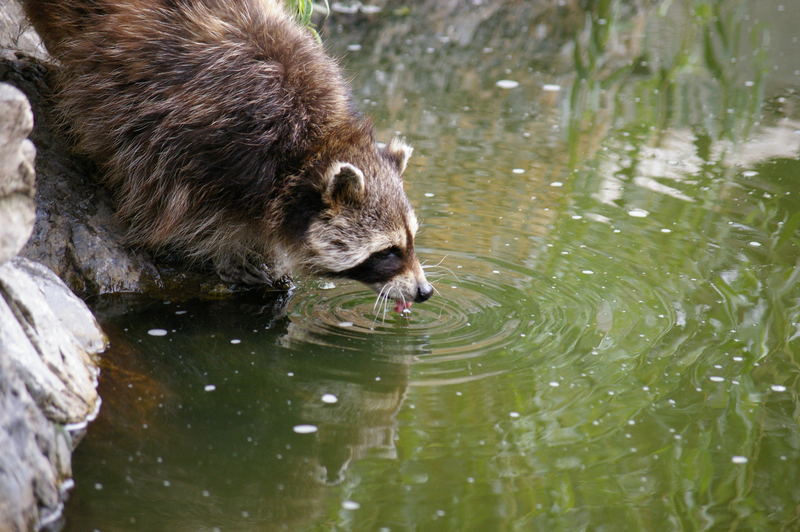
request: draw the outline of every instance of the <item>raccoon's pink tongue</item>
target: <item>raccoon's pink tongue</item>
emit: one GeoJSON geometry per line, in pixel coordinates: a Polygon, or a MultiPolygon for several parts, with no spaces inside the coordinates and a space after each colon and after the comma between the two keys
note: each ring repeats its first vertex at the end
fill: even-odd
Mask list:
{"type": "Polygon", "coordinates": [[[398,313],[402,313],[406,311],[407,310],[411,311],[410,310],[413,304],[412,302],[406,302],[398,300],[396,303],[394,307],[394,311],[398,313]]]}

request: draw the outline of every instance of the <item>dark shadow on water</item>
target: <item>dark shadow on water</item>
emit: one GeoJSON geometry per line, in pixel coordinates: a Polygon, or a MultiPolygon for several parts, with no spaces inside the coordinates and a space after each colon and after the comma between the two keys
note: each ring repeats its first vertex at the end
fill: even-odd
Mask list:
{"type": "Polygon", "coordinates": [[[104,403],[101,413],[74,456],[77,484],[67,509],[65,530],[203,530],[221,526],[227,529],[295,529],[318,518],[325,505],[327,488],[341,484],[347,468],[360,457],[395,458],[395,416],[405,397],[409,357],[390,357],[376,350],[373,356],[356,355],[308,346],[302,351],[283,348],[290,321],[281,315],[284,301],[259,301],[255,298],[173,303],[115,296],[98,302],[97,314],[113,345],[104,357],[100,388],[104,403]]]}

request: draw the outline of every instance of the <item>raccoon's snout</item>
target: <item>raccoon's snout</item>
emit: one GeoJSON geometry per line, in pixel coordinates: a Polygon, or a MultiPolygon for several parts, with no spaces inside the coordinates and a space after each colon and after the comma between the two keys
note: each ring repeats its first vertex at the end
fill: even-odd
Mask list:
{"type": "Polygon", "coordinates": [[[417,289],[417,293],[415,297],[415,302],[420,303],[426,301],[430,298],[433,293],[433,286],[425,280],[424,282],[418,285],[417,289]]]}

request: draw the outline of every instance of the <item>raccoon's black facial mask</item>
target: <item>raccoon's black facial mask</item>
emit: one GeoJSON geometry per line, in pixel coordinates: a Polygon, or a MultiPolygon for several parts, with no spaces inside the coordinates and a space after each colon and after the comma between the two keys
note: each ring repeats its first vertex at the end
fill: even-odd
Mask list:
{"type": "Polygon", "coordinates": [[[405,268],[405,263],[402,250],[396,246],[392,246],[374,253],[361,263],[356,266],[337,273],[337,276],[344,277],[368,284],[382,283],[386,282],[401,272],[405,268]]]}

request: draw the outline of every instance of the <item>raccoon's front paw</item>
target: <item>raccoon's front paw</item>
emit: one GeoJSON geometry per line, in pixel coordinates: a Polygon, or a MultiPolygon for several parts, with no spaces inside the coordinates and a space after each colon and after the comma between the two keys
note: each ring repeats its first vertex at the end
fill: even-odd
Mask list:
{"type": "Polygon", "coordinates": [[[284,278],[275,278],[270,269],[266,264],[254,258],[249,259],[242,259],[227,258],[214,261],[214,267],[216,272],[223,281],[234,284],[255,285],[265,285],[279,287],[284,287],[286,283],[284,278]]]}

